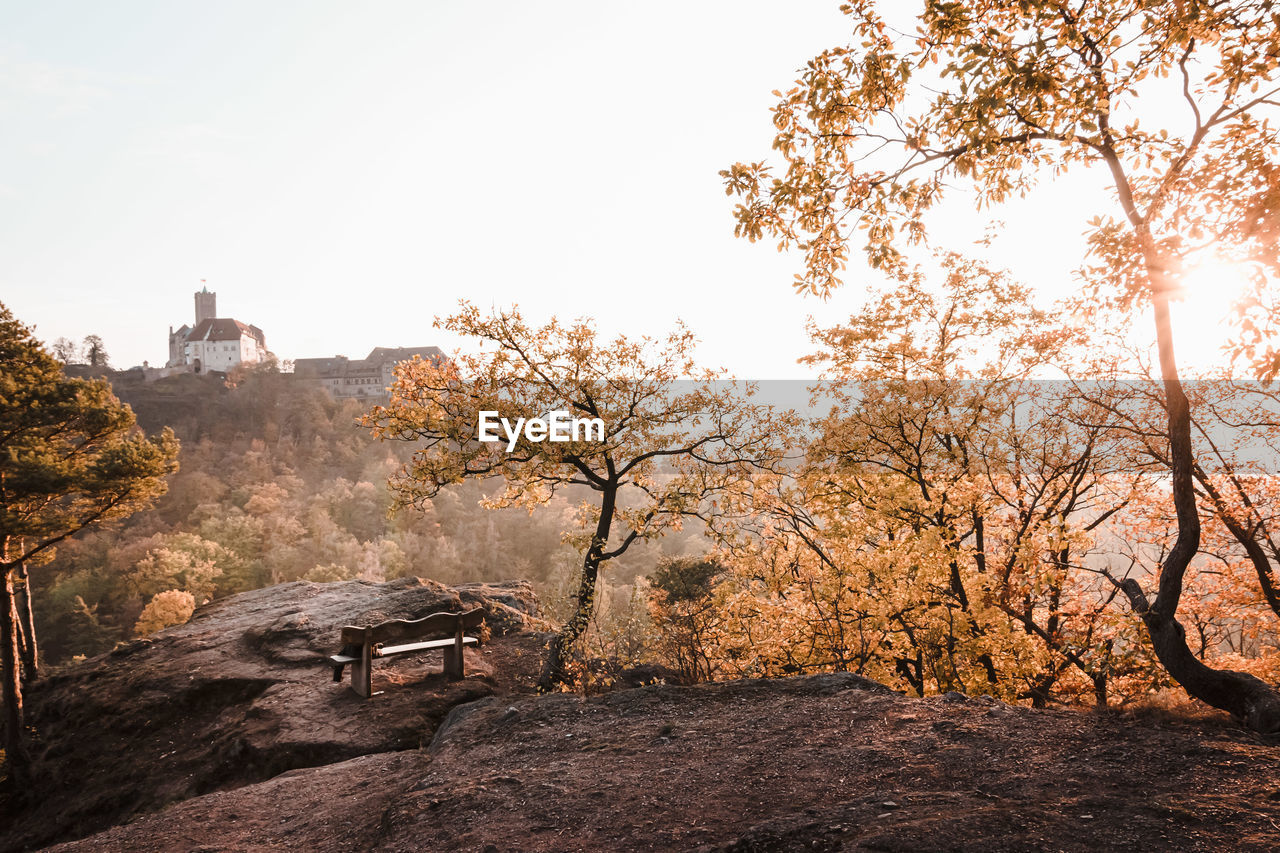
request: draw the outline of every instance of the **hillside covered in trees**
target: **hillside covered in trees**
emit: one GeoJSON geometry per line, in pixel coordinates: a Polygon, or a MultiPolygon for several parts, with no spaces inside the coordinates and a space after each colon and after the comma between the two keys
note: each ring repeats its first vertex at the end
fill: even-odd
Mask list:
{"type": "MultiPolygon", "coordinates": [[[[574,549],[561,541],[573,513],[572,493],[534,515],[523,509],[484,510],[478,502],[498,485],[469,483],[445,490],[422,509],[408,508],[393,513],[387,480],[408,458],[408,444],[379,441],[357,423],[363,412],[354,402],[336,403],[322,390],[264,368],[229,388],[222,377],[185,375],[149,383],[129,382],[127,374],[111,374],[116,395],[132,406],[147,433],[171,426],[181,442],[180,468],[154,508],[62,544],[49,564],[32,567],[35,612],[43,654],[54,665],[109,650],[117,643],[186,620],[194,606],[231,594],[295,580],[332,581],[359,578],[378,581],[419,575],[448,583],[518,579],[532,581],[555,613],[555,600],[566,598],[574,549]]],[[[643,603],[632,609],[630,585],[653,568],[662,551],[642,547],[616,567],[609,579],[617,609],[643,614],[643,603]]],[[[662,543],[666,549],[706,549],[702,537],[692,534],[662,543]]]]}

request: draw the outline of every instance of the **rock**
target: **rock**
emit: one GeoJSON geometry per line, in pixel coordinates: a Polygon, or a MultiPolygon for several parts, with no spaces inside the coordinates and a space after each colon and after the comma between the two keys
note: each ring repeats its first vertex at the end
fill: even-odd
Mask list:
{"type": "Polygon", "coordinates": [[[600,695],[495,696],[453,708],[427,751],[406,750],[291,771],[263,782],[200,796],[58,849],[56,853],[157,853],[170,850],[418,853],[423,850],[616,851],[695,850],[710,853],[767,853],[804,850],[1158,850],[1280,849],[1274,774],[1280,750],[1248,733],[1224,728],[1164,727],[1126,719],[1008,706],[997,720],[979,703],[956,706],[855,687],[852,680],[814,676],[679,687],[663,685],[600,695]],[[966,736],[939,738],[932,731],[938,724],[966,736]]]}
{"type": "Polygon", "coordinates": [[[133,642],[35,683],[29,695],[29,718],[40,738],[34,750],[32,805],[19,824],[0,834],[0,849],[41,844],[94,831],[178,800],[264,780],[289,770],[333,763],[363,755],[415,748],[429,742],[436,727],[455,706],[511,689],[518,669],[528,669],[538,649],[521,630],[526,623],[541,627],[532,588],[525,582],[452,586],[406,577],[383,584],[360,581],[329,583],[294,582],[233,596],[198,609],[188,623],[133,642]],[[439,651],[393,658],[374,664],[374,687],[383,693],[364,701],[349,690],[349,674],[337,685],[324,658],[337,651],[340,627],[478,606],[485,608],[492,635],[488,645],[465,651],[466,680],[446,681],[439,651]],[[513,667],[513,650],[523,658],[513,667]]]}
{"type": "Polygon", "coordinates": [[[51,848],[59,853],[136,853],[140,851],[246,851],[295,850],[310,853],[345,853],[368,849],[370,839],[376,837],[386,800],[402,795],[422,773],[426,762],[419,753],[411,751],[360,757],[324,767],[292,771],[258,784],[210,794],[175,804],[159,814],[147,815],[91,837],[51,848]],[[193,832],[204,830],[203,843],[193,843],[193,832]]]}

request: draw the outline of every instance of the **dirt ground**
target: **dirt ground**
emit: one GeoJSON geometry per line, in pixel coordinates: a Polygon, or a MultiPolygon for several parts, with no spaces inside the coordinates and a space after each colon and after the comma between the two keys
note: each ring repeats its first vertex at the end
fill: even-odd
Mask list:
{"type": "Polygon", "coordinates": [[[895,851],[1280,850],[1280,750],[1224,720],[1166,722],[1066,711],[1036,711],[958,695],[912,700],[850,675],[824,675],[773,681],[749,681],[697,687],[647,687],[596,696],[490,697],[453,709],[427,748],[384,753],[286,773],[267,781],[196,797],[82,841],[51,848],[60,851],[420,851],[895,851]]]}

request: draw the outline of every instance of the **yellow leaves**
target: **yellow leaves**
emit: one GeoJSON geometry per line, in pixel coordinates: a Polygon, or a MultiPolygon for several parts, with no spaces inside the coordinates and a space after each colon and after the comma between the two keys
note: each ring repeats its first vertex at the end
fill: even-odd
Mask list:
{"type": "MultiPolygon", "coordinates": [[[[1118,186],[1144,205],[1143,185],[1157,185],[1179,167],[1174,141],[1189,139],[1197,124],[1191,112],[1150,111],[1146,105],[1161,103],[1162,78],[1188,71],[1188,92],[1200,101],[1208,132],[1199,149],[1231,153],[1244,163],[1260,148],[1232,132],[1227,117],[1247,99],[1272,90],[1279,56],[1269,24],[1251,23],[1227,7],[1100,6],[1073,11],[1052,3],[985,5],[953,1],[926,5],[917,34],[892,38],[874,8],[858,9],[855,48],[826,51],[812,62],[796,89],[788,90],[775,113],[775,145],[789,168],[772,186],[725,185],[744,202],[735,209],[736,232],[755,240],[767,234],[805,251],[804,290],[821,294],[840,284],[843,268],[830,259],[856,239],[872,268],[892,268],[904,242],[925,237],[924,207],[895,191],[921,175],[963,178],[984,202],[999,203],[1029,190],[1029,176],[1043,165],[1060,172],[1079,162],[1119,161],[1118,186]],[[864,180],[884,189],[878,197],[844,190],[864,180]],[[1145,115],[1166,126],[1142,133],[1135,118],[1145,115]],[[910,69],[941,65],[913,87],[910,69]],[[866,219],[885,223],[884,227],[863,227],[866,219]]],[[[1241,211],[1227,194],[1206,186],[1199,193],[1226,220],[1241,211]]],[[[1180,234],[1186,221],[1157,208],[1148,219],[1154,229],[1180,234]]],[[[1104,194],[1097,205],[1113,205],[1104,194]]]]}
{"type": "Polygon", "coordinates": [[[191,593],[181,590],[169,590],[153,596],[141,613],[133,631],[134,637],[145,637],[166,628],[186,623],[193,613],[196,605],[191,593]]]}
{"type": "Polygon", "coordinates": [[[449,485],[471,479],[500,479],[504,488],[481,501],[485,508],[544,506],[557,490],[577,486],[595,491],[598,500],[581,507],[565,540],[585,551],[594,547],[606,561],[635,542],[681,528],[685,516],[704,512],[707,500],[732,491],[754,471],[779,464],[795,419],[749,403],[753,389],[723,382],[723,372],[699,368],[694,360],[695,336],[681,324],[662,339],[617,337],[604,342],[589,321],[560,322],[554,318],[539,328],[528,325],[514,309],[485,315],[465,301],[458,312],[440,322],[443,327],[491,344],[484,352],[460,353],[447,363],[415,362],[400,366],[390,404],[376,409],[364,420],[380,437],[419,442],[411,463],[390,483],[400,505],[418,504],[449,485]],[[553,442],[516,426],[504,441],[481,441],[480,412],[488,425],[505,418],[509,424],[559,411],[604,422],[606,433],[553,442]]]}
{"type": "MultiPolygon", "coordinates": [[[[730,672],[734,661],[747,661],[753,674],[847,668],[873,675],[910,691],[979,690],[1014,699],[1045,675],[1072,666],[1085,678],[1106,662],[1121,629],[1109,629],[1106,590],[1075,564],[1095,543],[1084,526],[1091,516],[1073,514],[1081,495],[1091,508],[1118,505],[1128,497],[1123,483],[1109,484],[1101,470],[1077,480],[1082,451],[1095,443],[1074,426],[1085,415],[1048,386],[1022,385],[1007,379],[980,382],[910,381],[891,373],[881,379],[864,379],[853,393],[834,392],[837,404],[792,480],[758,481],[758,491],[747,498],[749,537],[728,540],[730,575],[723,583],[729,612],[716,643],[730,672]]],[[[878,342],[875,309],[863,329],[854,324],[828,334],[835,346],[878,342]]],[[[952,318],[970,303],[963,298],[941,311],[926,292],[915,292],[901,301],[952,318]]],[[[1007,312],[1018,297],[1000,293],[994,312],[973,305],[974,319],[1007,312]]],[[[886,300],[887,313],[912,317],[917,311],[886,300]]],[[[957,294],[974,283],[959,275],[957,294]]]]}

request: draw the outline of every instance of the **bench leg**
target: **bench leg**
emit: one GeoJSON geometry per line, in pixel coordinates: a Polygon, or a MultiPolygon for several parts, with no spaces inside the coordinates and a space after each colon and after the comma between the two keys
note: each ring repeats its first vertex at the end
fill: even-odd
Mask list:
{"type": "Polygon", "coordinates": [[[354,692],[366,699],[372,695],[371,684],[372,656],[372,645],[368,643],[363,643],[360,648],[359,654],[360,660],[351,665],[351,686],[354,692]]]}
{"type": "Polygon", "coordinates": [[[444,672],[447,678],[454,680],[460,680],[464,678],[463,646],[459,640],[452,646],[444,647],[444,672]]]}
{"type": "MultiPolygon", "coordinates": [[[[359,654],[359,647],[354,645],[344,645],[340,651],[338,656],[345,657],[357,657],[359,654]]],[[[342,682],[343,672],[346,664],[333,664],[333,682],[338,683],[342,682]]]]}

